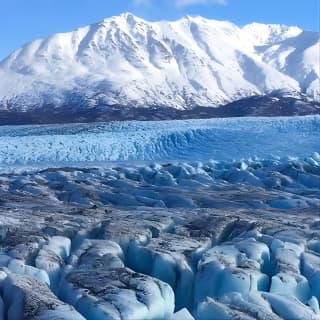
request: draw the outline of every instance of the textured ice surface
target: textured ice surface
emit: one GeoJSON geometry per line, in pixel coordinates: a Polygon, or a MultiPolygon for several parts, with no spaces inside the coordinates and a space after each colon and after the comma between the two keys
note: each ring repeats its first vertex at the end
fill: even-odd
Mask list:
{"type": "Polygon", "coordinates": [[[320,319],[320,194],[319,117],[291,119],[249,119],[140,123],[31,127],[1,127],[0,132],[1,158],[0,195],[0,318],[14,320],[26,319],[159,320],[193,319],[200,320],[239,319],[271,320],[320,319]]]}
{"type": "Polygon", "coordinates": [[[4,170],[17,166],[36,166],[48,167],[56,166],[105,164],[111,161],[186,161],[207,160],[211,159],[216,161],[248,159],[267,159],[289,157],[298,157],[303,158],[312,156],[314,152],[319,152],[320,128],[320,117],[316,116],[291,118],[254,118],[222,119],[151,122],[131,122],[102,124],[86,124],[43,126],[9,126],[0,128],[0,167],[4,170]]]}
{"type": "Polygon", "coordinates": [[[298,210],[291,212],[285,210],[211,209],[183,209],[142,208],[138,210],[119,210],[106,207],[86,209],[40,202],[28,209],[18,201],[0,209],[0,217],[2,238],[1,249],[6,258],[0,273],[0,292],[4,307],[2,311],[3,318],[12,320],[31,319],[96,319],[175,319],[252,319],[264,320],[269,319],[320,319],[319,306],[319,284],[320,262],[314,243],[319,240],[319,209],[298,210]],[[17,259],[15,253],[22,245],[26,245],[19,261],[30,268],[35,265],[50,276],[50,284],[44,279],[39,278],[36,273],[22,274],[11,268],[10,264],[17,259]],[[66,238],[73,244],[67,256],[62,250],[50,251],[59,243],[66,248],[66,238]],[[60,271],[52,277],[52,270],[60,271]],[[39,261],[47,261],[42,266],[39,261]],[[46,260],[42,254],[46,251],[46,260]]]}
{"type": "MultiPolygon", "coordinates": [[[[263,160],[251,160],[215,162],[182,162],[145,165],[119,165],[114,164],[107,168],[64,168],[37,170],[25,173],[1,174],[0,194],[5,202],[19,198],[24,202],[39,199],[70,204],[76,204],[82,207],[106,205],[120,207],[147,207],[188,208],[204,207],[209,208],[222,208],[226,206],[238,208],[275,208],[288,210],[298,208],[318,208],[320,204],[320,159],[317,154],[312,157],[303,159],[263,160]]],[[[55,251],[62,250],[67,252],[69,248],[54,248],[55,251]]]]}

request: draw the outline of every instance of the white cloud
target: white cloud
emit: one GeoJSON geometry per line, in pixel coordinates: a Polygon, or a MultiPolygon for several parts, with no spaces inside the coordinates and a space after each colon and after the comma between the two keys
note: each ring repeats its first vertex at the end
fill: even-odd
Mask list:
{"type": "MultiPolygon", "coordinates": [[[[203,5],[214,4],[223,5],[227,3],[227,0],[170,0],[169,3],[173,3],[176,7],[184,7],[196,5],[203,5]]],[[[165,0],[134,0],[134,5],[138,6],[145,5],[145,6],[150,5],[155,2],[160,1],[167,1],[165,0]]]]}

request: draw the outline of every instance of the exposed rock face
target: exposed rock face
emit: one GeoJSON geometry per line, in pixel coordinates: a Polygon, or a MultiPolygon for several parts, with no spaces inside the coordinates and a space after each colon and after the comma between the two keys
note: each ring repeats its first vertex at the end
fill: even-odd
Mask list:
{"type": "Polygon", "coordinates": [[[182,110],[167,106],[139,107],[132,108],[125,106],[97,106],[89,109],[85,109],[78,110],[78,104],[72,105],[64,105],[57,109],[53,109],[54,105],[44,106],[36,111],[32,110],[21,111],[9,109],[4,110],[0,108],[0,125],[46,124],[73,123],[82,123],[138,120],[142,121],[153,120],[151,121],[168,120],[193,119],[226,118],[229,117],[253,117],[264,116],[268,117],[279,116],[294,116],[315,115],[320,114],[320,102],[310,99],[303,95],[292,97],[282,97],[271,95],[263,95],[244,98],[216,107],[194,107],[190,109],[182,110]]]}

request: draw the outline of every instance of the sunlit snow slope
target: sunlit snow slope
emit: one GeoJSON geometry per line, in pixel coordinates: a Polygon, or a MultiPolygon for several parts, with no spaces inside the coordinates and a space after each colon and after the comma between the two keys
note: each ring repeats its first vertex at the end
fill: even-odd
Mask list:
{"type": "Polygon", "coordinates": [[[177,21],[148,22],[129,14],[123,14],[68,33],[58,34],[26,44],[0,63],[0,111],[10,110],[23,111],[41,107],[53,111],[53,108],[62,107],[68,110],[75,108],[87,110],[94,107],[118,106],[123,107],[172,107],[176,109],[184,109],[200,106],[217,106],[249,96],[267,94],[277,91],[293,94],[302,93],[313,99],[319,100],[319,33],[304,31],[296,27],[276,25],[251,24],[241,28],[227,21],[208,20],[201,17],[185,17],[177,21]]]}

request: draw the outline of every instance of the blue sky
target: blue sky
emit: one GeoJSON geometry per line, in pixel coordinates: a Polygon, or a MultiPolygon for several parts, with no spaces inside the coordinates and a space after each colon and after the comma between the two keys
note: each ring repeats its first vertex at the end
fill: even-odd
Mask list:
{"type": "Polygon", "coordinates": [[[319,31],[319,23],[320,0],[0,0],[0,60],[26,42],[58,32],[70,31],[78,27],[100,21],[104,18],[124,12],[131,12],[147,20],[176,19],[185,15],[201,15],[205,17],[221,20],[228,20],[240,25],[252,22],[273,23],[278,23],[292,25],[297,25],[304,29],[319,31]]]}

